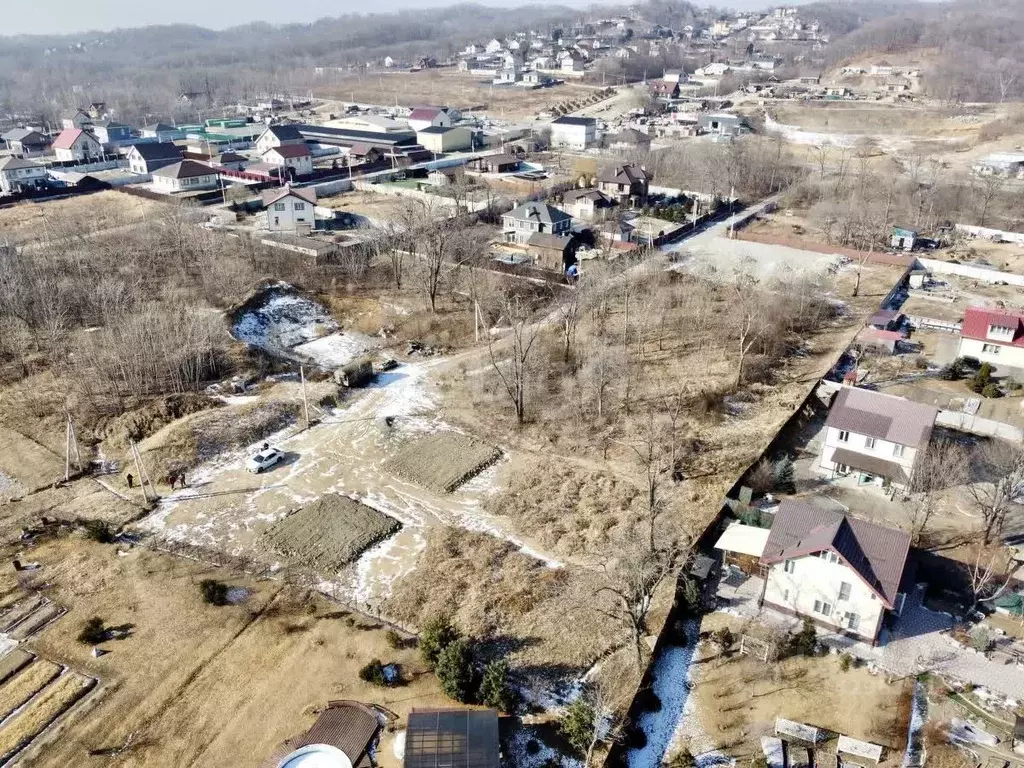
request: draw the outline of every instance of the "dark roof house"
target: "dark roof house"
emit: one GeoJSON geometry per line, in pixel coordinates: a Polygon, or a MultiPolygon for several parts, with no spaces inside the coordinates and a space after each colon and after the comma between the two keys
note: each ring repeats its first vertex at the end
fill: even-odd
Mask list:
{"type": "Polygon", "coordinates": [[[180,179],[216,175],[217,171],[209,166],[192,160],[183,160],[183,161],[166,166],[154,171],[152,175],[165,178],[180,179]]]}
{"type": "Polygon", "coordinates": [[[515,208],[505,215],[518,220],[528,220],[537,221],[544,224],[552,225],[572,219],[570,215],[548,204],[539,202],[527,202],[515,208]]]}
{"type": "Polygon", "coordinates": [[[866,521],[823,508],[802,500],[784,499],[777,510],[760,562],[768,565],[829,550],[838,555],[842,562],[852,569],[889,609],[893,608],[904,577],[911,543],[910,534],[901,530],[866,521]]]}
{"type": "Polygon", "coordinates": [[[356,701],[342,700],[329,702],[308,731],[284,742],[270,755],[260,768],[278,768],[289,763],[289,758],[301,750],[316,751],[320,747],[324,757],[322,762],[310,760],[310,764],[325,765],[344,764],[339,761],[328,761],[334,750],[342,752],[353,768],[371,768],[375,765],[371,753],[377,740],[380,726],[376,710],[356,701]]]}
{"type": "Polygon", "coordinates": [[[445,709],[431,710],[413,709],[409,714],[405,745],[404,768],[499,768],[501,757],[499,741],[498,713],[494,710],[445,709]]]}
{"type": "Polygon", "coordinates": [[[914,448],[922,448],[928,444],[938,411],[936,407],[918,403],[899,397],[860,388],[844,386],[835,396],[826,421],[826,426],[914,448]]]}

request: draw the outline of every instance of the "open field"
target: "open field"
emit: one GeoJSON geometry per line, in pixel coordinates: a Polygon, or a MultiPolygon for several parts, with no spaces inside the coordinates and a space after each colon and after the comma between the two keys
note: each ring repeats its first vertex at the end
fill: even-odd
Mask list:
{"type": "MultiPolygon", "coordinates": [[[[33,746],[33,766],[81,765],[90,749],[128,748],[105,759],[112,766],[225,765],[258,765],[281,741],[305,730],[328,699],[348,698],[381,704],[405,719],[410,707],[442,705],[433,676],[424,674],[414,649],[388,650],[381,624],[349,613],[321,598],[272,582],[230,577],[222,570],[137,547],[119,558],[114,547],[68,537],[39,544],[31,552],[56,596],[71,609],[29,645],[46,657],[101,680],[99,691],[71,713],[73,725],[44,746],[33,746]],[[97,660],[74,638],[85,619],[94,615],[124,629],[126,637],[103,644],[108,653],[97,660]],[[373,657],[401,664],[406,684],[392,689],[376,688],[358,679],[357,671],[373,657]],[[225,579],[247,597],[238,604],[218,608],[203,603],[198,584],[204,578],[225,579]]],[[[397,768],[388,734],[379,753],[382,766],[397,768]]],[[[3,575],[3,587],[14,589],[13,575],[3,575]]]]}
{"type": "MultiPolygon", "coordinates": [[[[29,491],[37,490],[53,483],[59,479],[63,479],[64,469],[64,458],[34,440],[6,427],[0,426],[0,442],[6,447],[0,454],[0,477],[6,477],[17,481],[24,490],[29,491]]],[[[0,498],[3,498],[3,489],[0,485],[0,498]]]]}
{"type": "Polygon", "coordinates": [[[327,494],[294,512],[277,523],[263,535],[260,544],[286,559],[290,565],[307,568],[328,578],[335,577],[342,567],[353,561],[367,548],[397,531],[401,526],[396,520],[376,510],[337,494],[327,494]]]}
{"type": "Polygon", "coordinates": [[[403,201],[401,197],[385,195],[367,191],[353,190],[317,200],[319,206],[364,217],[372,222],[386,221],[394,218],[398,215],[403,201]]]}
{"type": "Polygon", "coordinates": [[[33,202],[24,202],[9,206],[0,207],[0,237],[19,244],[35,241],[80,237],[93,233],[141,221],[150,217],[156,217],[168,207],[156,202],[114,191],[106,191],[98,193],[39,203],[33,202]]]}
{"type": "MultiPolygon", "coordinates": [[[[906,741],[906,723],[901,722],[900,709],[909,693],[909,681],[887,683],[883,675],[872,675],[866,668],[852,667],[843,673],[836,655],[813,658],[798,656],[770,665],[735,651],[728,657],[717,657],[717,650],[706,649],[697,674],[695,692],[701,726],[711,746],[736,757],[761,753],[759,737],[773,733],[775,718],[780,717],[890,747],[882,765],[897,765],[906,741]]],[[[710,614],[701,626],[704,631],[728,624],[735,633],[743,630],[737,619],[721,614],[710,614]]]]}
{"type": "MultiPolygon", "coordinates": [[[[531,90],[525,88],[493,86],[481,78],[450,69],[429,69],[413,73],[403,72],[342,78],[328,85],[324,85],[314,91],[317,97],[345,102],[376,104],[396,104],[408,107],[424,104],[448,105],[464,110],[474,108],[487,111],[491,117],[513,120],[527,118],[560,103],[589,96],[600,87],[569,82],[555,87],[531,90]]],[[[339,106],[329,105],[323,111],[340,112],[339,106]]]]}
{"type": "Polygon", "coordinates": [[[464,434],[449,431],[420,437],[405,445],[386,465],[388,469],[403,478],[437,492],[450,493],[501,458],[501,451],[492,445],[464,434]]]}

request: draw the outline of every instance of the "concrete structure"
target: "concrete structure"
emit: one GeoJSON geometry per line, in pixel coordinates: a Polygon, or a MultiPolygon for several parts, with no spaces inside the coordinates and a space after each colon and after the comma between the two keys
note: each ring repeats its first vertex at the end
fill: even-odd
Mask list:
{"type": "Polygon", "coordinates": [[[593,145],[596,141],[596,119],[564,116],[551,121],[551,143],[553,147],[581,150],[593,145]]]}
{"type": "Polygon", "coordinates": [[[504,240],[511,243],[526,244],[532,234],[539,233],[557,235],[568,235],[573,220],[570,215],[548,204],[539,202],[528,202],[503,215],[504,240]]]}
{"type": "Polygon", "coordinates": [[[701,132],[721,136],[737,136],[750,131],[745,119],[739,115],[724,113],[713,113],[707,114],[703,113],[698,116],[698,127],[701,132]]]}
{"type": "Polygon", "coordinates": [[[65,129],[55,140],[52,146],[57,160],[65,162],[83,162],[102,159],[104,153],[101,143],[91,134],[81,129],[65,129]]]}
{"type": "Polygon", "coordinates": [[[759,562],[768,568],[760,603],[785,613],[808,617],[828,629],[872,643],[877,641],[886,612],[901,613],[906,599],[905,573],[910,544],[909,533],[831,511],[802,500],[786,499],[780,504],[759,562]]]}
{"type": "Polygon", "coordinates": [[[262,153],[262,162],[271,165],[281,166],[288,169],[296,176],[310,175],[313,170],[313,161],[311,152],[306,143],[300,144],[290,144],[271,147],[262,153]]]}
{"type": "Polygon", "coordinates": [[[262,194],[263,206],[267,219],[267,228],[273,232],[301,233],[315,228],[315,209],[317,198],[315,191],[311,189],[299,190],[285,187],[266,191],[262,194]]]}
{"type": "Polygon", "coordinates": [[[377,133],[409,132],[409,124],[381,115],[365,114],[367,115],[354,115],[326,122],[325,126],[377,133]]]}
{"type": "Polygon", "coordinates": [[[172,143],[153,142],[155,143],[142,143],[132,146],[127,155],[129,166],[134,173],[148,175],[161,168],[182,161],[182,154],[178,147],[172,143]]]}
{"type": "Polygon", "coordinates": [[[977,307],[965,309],[958,352],[958,356],[975,358],[982,362],[987,362],[999,367],[1024,368],[1024,314],[1008,310],[977,307]]]}
{"type": "Polygon", "coordinates": [[[473,138],[472,131],[464,127],[451,127],[431,126],[418,131],[416,135],[418,142],[426,149],[437,154],[454,151],[467,150],[472,148],[473,138]]]}
{"type": "Polygon", "coordinates": [[[540,268],[564,274],[565,270],[576,261],[575,256],[575,243],[571,237],[537,232],[531,235],[526,242],[527,249],[533,257],[535,265],[540,268]]]}
{"type": "Polygon", "coordinates": [[[909,484],[916,460],[927,448],[938,411],[935,407],[914,402],[895,396],[844,385],[836,395],[826,421],[826,432],[819,467],[833,476],[855,475],[860,483],[905,488],[909,484]]]}
{"type": "Polygon", "coordinates": [[[196,191],[215,188],[219,183],[219,176],[217,172],[208,166],[192,160],[184,160],[159,169],[152,173],[154,190],[159,192],[168,193],[175,193],[196,191]]]}
{"type": "Polygon", "coordinates": [[[48,178],[48,173],[45,167],[29,160],[13,157],[0,158],[0,193],[7,195],[14,194],[30,188],[45,186],[48,178]]]}

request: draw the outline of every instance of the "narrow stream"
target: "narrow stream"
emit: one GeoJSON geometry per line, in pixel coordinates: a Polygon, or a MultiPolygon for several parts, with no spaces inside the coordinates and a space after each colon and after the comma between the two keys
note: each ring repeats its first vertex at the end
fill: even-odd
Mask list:
{"type": "Polygon", "coordinates": [[[928,709],[926,685],[917,679],[914,688],[911,719],[908,734],[907,747],[902,768],[917,768],[924,765],[924,748],[922,736],[922,731],[928,715],[928,709]]]}

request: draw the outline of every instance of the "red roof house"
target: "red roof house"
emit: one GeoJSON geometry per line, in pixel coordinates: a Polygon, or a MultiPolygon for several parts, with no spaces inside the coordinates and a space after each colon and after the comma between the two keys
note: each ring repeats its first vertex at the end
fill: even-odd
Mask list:
{"type": "Polygon", "coordinates": [[[961,331],[959,353],[960,357],[970,357],[1004,368],[1024,368],[1024,312],[998,308],[971,307],[965,310],[961,331]]]}

